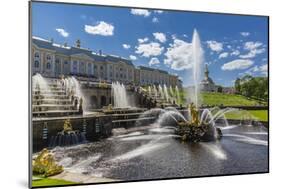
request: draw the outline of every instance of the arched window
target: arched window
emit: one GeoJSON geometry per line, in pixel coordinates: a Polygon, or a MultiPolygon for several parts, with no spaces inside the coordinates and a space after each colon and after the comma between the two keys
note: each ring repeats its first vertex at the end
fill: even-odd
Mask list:
{"type": "Polygon", "coordinates": [[[46,68],[49,69],[51,69],[51,63],[49,62],[47,62],[46,68]]]}
{"type": "Polygon", "coordinates": [[[84,62],[80,62],[79,72],[82,74],[86,73],[85,72],[85,63],[84,62]]]}
{"type": "Polygon", "coordinates": [[[38,59],[40,58],[40,56],[39,52],[35,52],[34,57],[38,59]]]}
{"type": "Polygon", "coordinates": [[[39,61],[37,60],[34,61],[34,66],[35,68],[39,68],[39,61]]]}
{"type": "Polygon", "coordinates": [[[49,62],[51,60],[51,56],[49,55],[48,54],[46,58],[49,62]]]}
{"type": "Polygon", "coordinates": [[[91,75],[92,73],[92,64],[90,63],[88,63],[88,75],[91,75]]]}
{"type": "Polygon", "coordinates": [[[55,61],[56,63],[60,63],[60,59],[57,58],[55,61]]]}
{"type": "Polygon", "coordinates": [[[76,73],[77,73],[77,61],[73,61],[73,72],[76,73]]]}

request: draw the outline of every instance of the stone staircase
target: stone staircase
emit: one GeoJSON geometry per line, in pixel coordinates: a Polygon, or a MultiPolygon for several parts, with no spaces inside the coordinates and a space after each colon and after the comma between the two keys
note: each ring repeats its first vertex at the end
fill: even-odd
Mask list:
{"type": "Polygon", "coordinates": [[[59,79],[52,79],[48,78],[47,80],[46,78],[46,84],[42,86],[38,85],[34,86],[32,92],[32,111],[33,117],[59,117],[64,116],[77,115],[79,114],[78,107],[78,99],[73,95],[66,88],[63,82],[63,80],[59,79]]]}
{"type": "Polygon", "coordinates": [[[154,91],[149,92],[147,91],[143,92],[145,91],[141,92],[148,97],[146,98],[148,98],[155,103],[156,101],[156,107],[160,107],[162,106],[166,107],[175,106],[177,105],[173,104],[172,100],[168,101],[166,99],[163,94],[161,95],[162,94],[158,91],[156,94],[154,91]]]}

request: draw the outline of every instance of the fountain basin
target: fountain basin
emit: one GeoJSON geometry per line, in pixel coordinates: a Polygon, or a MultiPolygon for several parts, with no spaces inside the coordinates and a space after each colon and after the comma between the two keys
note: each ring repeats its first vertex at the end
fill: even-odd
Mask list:
{"type": "Polygon", "coordinates": [[[220,129],[218,128],[213,127],[212,124],[203,123],[200,125],[193,125],[192,123],[185,121],[180,121],[182,122],[178,122],[178,127],[175,131],[176,134],[182,136],[180,137],[182,141],[194,142],[205,141],[214,141],[219,139],[222,137],[222,133],[220,129]]]}

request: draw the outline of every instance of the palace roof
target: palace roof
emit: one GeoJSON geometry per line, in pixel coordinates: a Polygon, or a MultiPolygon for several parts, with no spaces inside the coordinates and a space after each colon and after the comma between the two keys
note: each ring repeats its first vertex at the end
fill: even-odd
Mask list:
{"type": "Polygon", "coordinates": [[[37,37],[32,37],[32,43],[36,45],[37,47],[46,49],[54,51],[57,53],[69,56],[76,54],[84,54],[92,58],[97,61],[104,61],[119,62],[123,62],[129,65],[133,66],[133,64],[131,60],[123,57],[120,57],[113,55],[99,54],[94,52],[89,49],[82,48],[71,46],[65,46],[53,43],[53,42],[37,37]]]}

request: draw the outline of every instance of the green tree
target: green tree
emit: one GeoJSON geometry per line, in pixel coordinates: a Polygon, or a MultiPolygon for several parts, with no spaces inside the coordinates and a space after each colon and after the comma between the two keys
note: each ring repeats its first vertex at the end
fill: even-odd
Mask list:
{"type": "Polygon", "coordinates": [[[239,78],[238,77],[235,81],[235,89],[236,93],[240,94],[241,92],[241,84],[240,86],[241,79],[239,78]]]}

